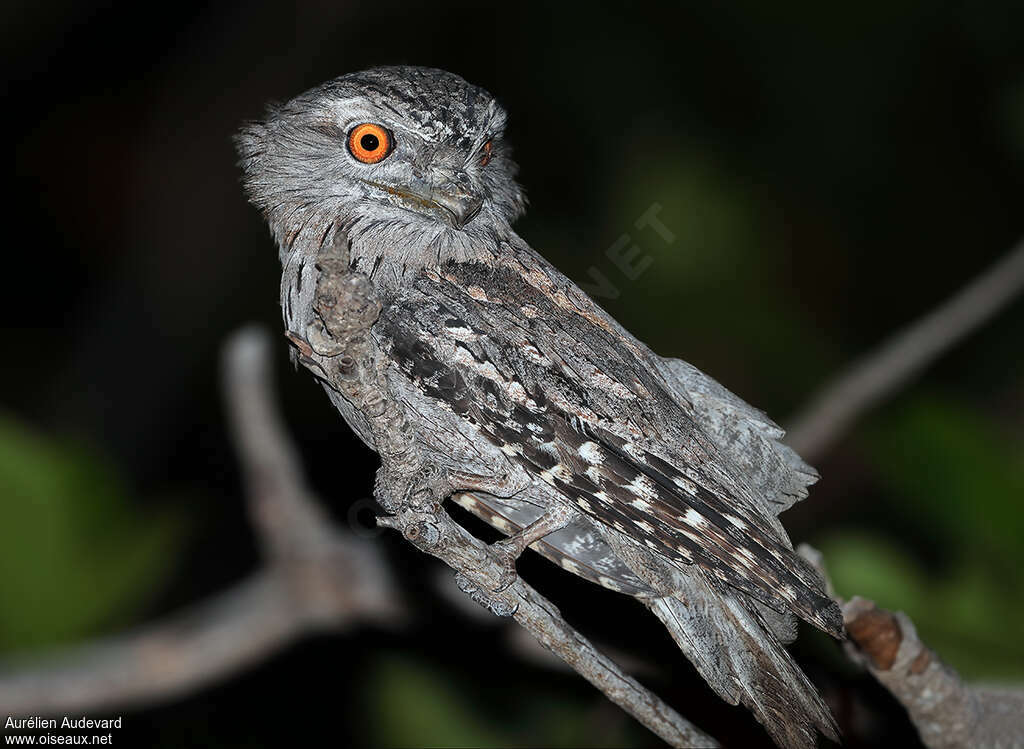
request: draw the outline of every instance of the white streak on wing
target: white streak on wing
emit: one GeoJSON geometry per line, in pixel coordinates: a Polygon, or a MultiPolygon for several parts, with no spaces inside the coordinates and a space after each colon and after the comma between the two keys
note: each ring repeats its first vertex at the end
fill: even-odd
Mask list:
{"type": "Polygon", "coordinates": [[[507,383],[492,363],[488,361],[482,363],[477,361],[468,350],[460,346],[455,346],[449,351],[453,361],[457,364],[486,378],[496,382],[504,386],[507,383]]]}
{"type": "Polygon", "coordinates": [[[638,474],[634,480],[625,486],[625,489],[632,494],[648,499],[658,499],[658,491],[656,486],[650,478],[643,474],[638,474]]]}
{"type": "Polygon", "coordinates": [[[598,416],[590,409],[584,406],[580,406],[572,403],[556,390],[553,390],[547,394],[551,402],[559,409],[571,415],[577,416],[585,421],[599,421],[598,416]]]}
{"type": "Polygon", "coordinates": [[[649,523],[641,519],[633,520],[635,524],[646,532],[652,535],[656,534],[654,527],[649,523]]]}
{"type": "Polygon", "coordinates": [[[732,514],[726,514],[725,517],[734,525],[739,528],[743,530],[747,530],[749,526],[746,522],[737,516],[732,514]]]}
{"type": "Polygon", "coordinates": [[[465,367],[470,368],[477,363],[469,351],[465,348],[455,346],[451,352],[452,359],[455,363],[465,367]]]}
{"type": "Polygon", "coordinates": [[[692,555],[689,549],[681,545],[677,545],[676,550],[684,559],[688,560],[692,560],[692,555]]]}
{"type": "Polygon", "coordinates": [[[641,463],[641,464],[646,463],[643,455],[643,451],[632,441],[628,441],[623,444],[623,449],[632,459],[641,463]]]}
{"type": "Polygon", "coordinates": [[[708,525],[708,520],[697,511],[691,507],[681,519],[682,520],[692,526],[697,527],[703,527],[708,525]]]}
{"type": "MultiPolygon", "coordinates": [[[[543,413],[546,409],[540,407],[534,399],[530,397],[521,383],[516,380],[511,380],[507,385],[506,390],[511,400],[521,406],[534,413],[543,413]]],[[[532,426],[532,423],[527,425],[532,426]]]]}
{"type": "Polygon", "coordinates": [[[578,564],[573,560],[567,557],[561,557],[561,566],[565,569],[575,574],[580,574],[580,568],[578,564]]]}
{"type": "Polygon", "coordinates": [[[453,326],[447,328],[449,336],[463,343],[469,343],[478,341],[481,336],[470,329],[471,328],[460,326],[453,326]]]}
{"type": "Polygon", "coordinates": [[[680,488],[689,494],[695,496],[697,493],[697,487],[693,482],[686,478],[681,476],[673,477],[673,482],[680,488]]]}
{"type": "Polygon", "coordinates": [[[503,379],[493,364],[494,363],[489,362],[480,363],[474,362],[474,368],[482,375],[492,380],[499,382],[503,382],[503,379]]]}
{"type": "Polygon", "coordinates": [[[459,493],[452,497],[453,501],[460,506],[468,510],[482,506],[473,495],[465,493],[459,493]]]}
{"type": "Polygon", "coordinates": [[[600,465],[603,461],[603,452],[597,443],[590,441],[582,443],[578,450],[579,456],[592,465],[600,465]]]}
{"type": "Polygon", "coordinates": [[[492,526],[507,534],[511,534],[515,532],[513,527],[504,517],[492,513],[490,516],[490,522],[492,526]]]}
{"type": "Polygon", "coordinates": [[[736,554],[742,564],[749,568],[754,568],[758,566],[758,560],[747,548],[743,547],[737,549],[736,554]]]}
{"type": "Polygon", "coordinates": [[[702,543],[706,541],[701,535],[685,527],[683,527],[678,529],[681,533],[697,543],[702,543]]]}
{"type": "Polygon", "coordinates": [[[587,536],[577,535],[570,540],[563,543],[562,544],[563,551],[571,556],[578,556],[586,551],[588,544],[587,536]]]}
{"type": "Polygon", "coordinates": [[[570,481],[572,477],[571,473],[563,464],[557,464],[552,469],[541,471],[540,476],[547,483],[554,484],[556,478],[566,481],[570,481]]]}

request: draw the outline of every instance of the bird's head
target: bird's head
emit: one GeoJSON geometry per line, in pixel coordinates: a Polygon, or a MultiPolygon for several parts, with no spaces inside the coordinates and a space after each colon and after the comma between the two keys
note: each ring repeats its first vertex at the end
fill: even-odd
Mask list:
{"type": "Polygon", "coordinates": [[[415,67],[382,67],[338,77],[283,104],[271,107],[265,119],[247,124],[236,138],[249,198],[263,210],[282,246],[310,225],[328,220],[350,227],[403,227],[426,232],[435,237],[511,224],[523,212],[525,197],[515,178],[516,168],[503,137],[507,115],[490,94],[455,75],[440,70],[415,67]]]}

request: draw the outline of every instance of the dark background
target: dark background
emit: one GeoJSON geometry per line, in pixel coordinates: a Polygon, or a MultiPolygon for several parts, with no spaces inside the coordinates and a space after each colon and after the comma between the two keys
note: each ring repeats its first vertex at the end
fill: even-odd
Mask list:
{"type": "MultiPolygon", "coordinates": [[[[935,305],[1008,249],[1024,230],[1024,4],[990,3],[864,2],[826,6],[805,2],[652,5],[309,2],[300,5],[12,2],[0,10],[6,84],[2,117],[10,130],[3,271],[4,358],[0,382],[0,653],[41,651],[157,618],[230,586],[260,564],[218,395],[218,349],[229,332],[252,320],[280,332],[277,253],[258,214],[243,198],[230,137],[243,119],[335,75],[377,64],[409,63],[445,67],[494,92],[510,111],[510,132],[531,206],[518,231],[567,274],[584,282],[596,266],[621,292],[600,302],[659,353],[684,357],[784,423],[820,384],[882,338],[935,305]],[[653,260],[640,279],[626,279],[603,253],[624,232],[653,260]],[[633,222],[655,202],[677,239],[669,245],[633,222]]],[[[861,594],[910,613],[925,640],[969,678],[1018,681],[1024,674],[1024,648],[1015,629],[1024,615],[1024,513],[1024,306],[1020,301],[861,423],[817,463],[824,477],[807,501],[784,517],[793,537],[822,548],[841,595],[861,594]]],[[[244,675],[175,704],[126,713],[122,739],[169,746],[298,744],[321,736],[371,745],[651,745],[655,740],[579,679],[529,664],[509,645],[507,629],[468,618],[435,592],[438,566],[386,533],[379,538],[416,612],[408,628],[311,639],[244,675]]],[[[636,659],[647,683],[702,727],[736,747],[767,742],[752,718],[717,701],[640,606],[571,578],[534,558],[520,566],[586,634],[636,659]]],[[[315,487],[343,524],[351,503],[370,494],[374,457],[355,441],[308,374],[287,369],[283,338],[276,348],[284,409],[315,487]]],[[[808,630],[793,650],[833,706],[851,747],[915,740],[899,709],[827,641],[808,630]]]]}

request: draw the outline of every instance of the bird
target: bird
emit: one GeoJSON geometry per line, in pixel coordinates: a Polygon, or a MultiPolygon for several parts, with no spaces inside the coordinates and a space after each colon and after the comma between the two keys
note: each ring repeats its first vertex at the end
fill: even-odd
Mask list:
{"type": "MultiPolygon", "coordinates": [[[[749,709],[780,747],[813,747],[819,732],[836,741],[839,730],[824,700],[784,647],[796,638],[796,617],[842,640],[842,615],[819,573],[796,552],[777,515],[805,497],[819,474],[782,442],[783,432],[771,419],[683,360],[661,357],[639,341],[511,228],[527,205],[505,134],[508,114],[491,94],[448,71],[414,66],[384,66],[342,75],[281,104],[270,104],[264,117],[245,123],[236,138],[246,194],[267,220],[282,262],[281,305],[286,331],[305,331],[313,322],[318,252],[335,236],[346,237],[351,271],[366,276],[382,306],[369,338],[390,398],[410,423],[416,448],[450,476],[451,499],[507,536],[493,545],[514,577],[516,558],[530,547],[562,568],[603,587],[637,598],[660,619],[685,656],[722,700],[749,709]]],[[[328,389],[330,400],[360,438],[374,447],[366,420],[346,398],[328,389]]]]}

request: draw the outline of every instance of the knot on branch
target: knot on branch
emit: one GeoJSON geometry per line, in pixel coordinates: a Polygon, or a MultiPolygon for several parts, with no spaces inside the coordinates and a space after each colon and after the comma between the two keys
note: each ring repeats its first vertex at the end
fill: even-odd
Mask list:
{"type": "Polygon", "coordinates": [[[405,539],[422,548],[435,546],[441,540],[441,532],[436,522],[436,516],[417,512],[406,509],[397,515],[377,517],[378,526],[392,528],[400,531],[405,539]]]}
{"type": "Polygon", "coordinates": [[[871,602],[855,607],[848,606],[845,626],[855,644],[871,661],[876,668],[885,671],[891,669],[896,659],[903,637],[897,618],[891,613],[876,606],[871,602]]]}
{"type": "Polygon", "coordinates": [[[421,519],[416,522],[408,524],[403,530],[403,536],[409,541],[426,546],[433,546],[437,544],[440,539],[440,532],[437,526],[424,519],[421,519]]]}

